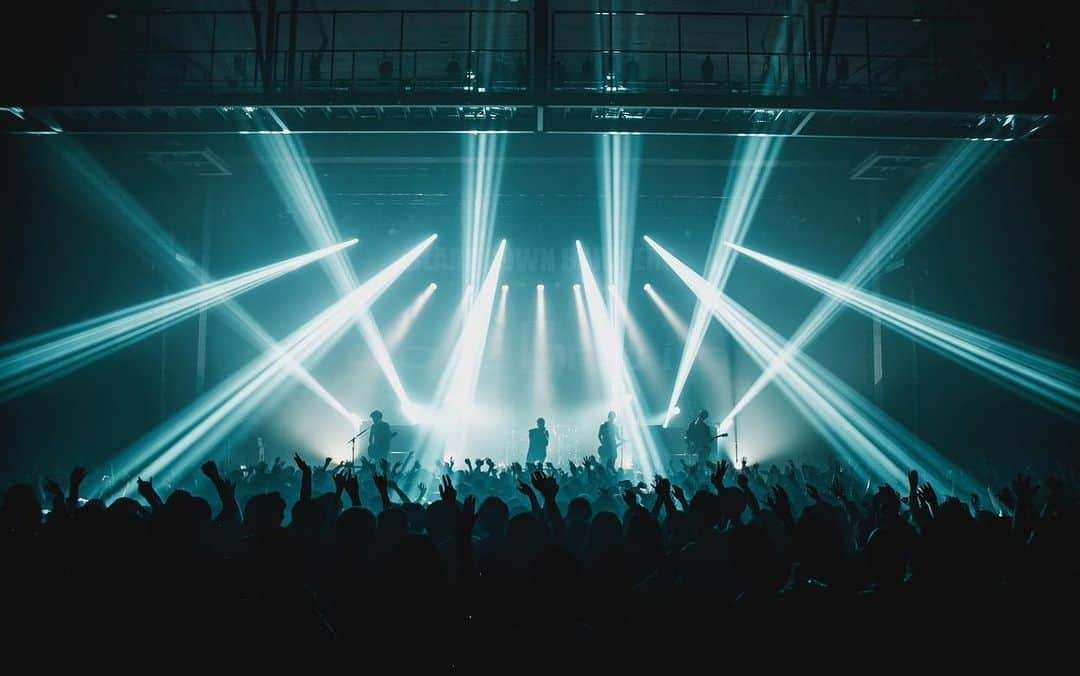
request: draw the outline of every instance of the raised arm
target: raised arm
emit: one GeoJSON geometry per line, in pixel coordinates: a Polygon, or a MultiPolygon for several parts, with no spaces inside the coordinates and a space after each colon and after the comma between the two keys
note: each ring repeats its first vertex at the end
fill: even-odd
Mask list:
{"type": "Polygon", "coordinates": [[[68,508],[73,511],[78,508],[78,504],[80,487],[82,482],[88,474],[87,470],[83,467],[79,466],[72,470],[69,480],[69,492],[67,498],[68,508]]]}
{"type": "Polygon", "coordinates": [[[533,473],[532,481],[533,485],[544,497],[544,515],[556,540],[561,542],[564,531],[564,521],[555,499],[559,487],[555,478],[540,471],[533,473]]]}
{"type": "Polygon", "coordinates": [[[222,510],[217,519],[220,524],[237,528],[240,524],[240,511],[235,496],[235,485],[222,477],[214,461],[208,461],[201,466],[202,471],[214,486],[222,505],[222,510]]]}
{"type": "Polygon", "coordinates": [[[760,510],[760,505],[749,485],[749,478],[745,470],[738,474],[736,480],[739,488],[745,495],[752,514],[757,514],[760,510]]]}
{"type": "Polygon", "coordinates": [[[311,500],[312,490],[312,471],[310,466],[300,457],[299,453],[294,453],[294,461],[301,473],[301,478],[300,501],[311,500]]]}
{"type": "Polygon", "coordinates": [[[152,510],[157,510],[164,504],[152,484],[152,476],[145,481],[137,477],[137,490],[140,496],[144,498],[152,510]]]}
{"type": "Polygon", "coordinates": [[[531,508],[532,513],[537,520],[541,522],[543,521],[543,516],[541,508],[533,488],[520,479],[517,479],[517,490],[528,498],[531,508]]]}

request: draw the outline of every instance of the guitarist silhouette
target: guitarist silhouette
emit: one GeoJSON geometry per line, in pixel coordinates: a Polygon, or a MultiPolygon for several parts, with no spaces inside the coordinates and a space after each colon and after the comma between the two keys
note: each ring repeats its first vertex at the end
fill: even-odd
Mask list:
{"type": "Polygon", "coordinates": [[[599,446],[597,452],[600,462],[606,465],[614,464],[618,451],[618,447],[624,444],[618,429],[615,423],[616,415],[614,411],[610,411],[605,422],[600,425],[598,433],[599,446]]]}
{"type": "Polygon", "coordinates": [[[687,452],[694,455],[700,460],[708,460],[712,454],[713,443],[717,438],[726,437],[727,433],[713,434],[711,426],[707,421],[709,414],[707,410],[702,409],[697,416],[688,426],[684,436],[687,446],[687,452]]]}

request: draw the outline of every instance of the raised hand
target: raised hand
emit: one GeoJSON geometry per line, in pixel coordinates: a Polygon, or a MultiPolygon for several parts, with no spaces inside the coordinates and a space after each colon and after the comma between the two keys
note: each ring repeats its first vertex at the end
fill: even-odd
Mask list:
{"type": "Polygon", "coordinates": [[[544,496],[546,500],[554,500],[559,488],[558,484],[554,477],[546,475],[543,471],[538,470],[532,474],[532,485],[544,496]]]}
{"type": "Polygon", "coordinates": [[[628,508],[635,509],[639,507],[637,492],[632,488],[626,488],[622,493],[622,497],[628,508]]]}
{"type": "Polygon", "coordinates": [[[534,491],[532,487],[527,484],[519,479],[517,483],[517,490],[531,500],[529,501],[535,500],[536,496],[534,491]]]}
{"type": "Polygon", "coordinates": [[[936,510],[938,506],[938,499],[934,490],[929,482],[924,482],[918,492],[918,497],[932,510],[936,510]]]}
{"type": "Polygon", "coordinates": [[[160,499],[152,485],[152,477],[145,481],[137,477],[137,491],[151,507],[156,507],[161,503],[160,499]]]}
{"type": "Polygon", "coordinates": [[[51,496],[63,499],[63,492],[59,484],[55,481],[47,478],[44,483],[44,488],[51,496]]]}
{"type": "Polygon", "coordinates": [[[488,468],[488,472],[494,471],[495,467],[495,463],[493,462],[492,458],[488,457],[484,461],[488,468]]]}
{"type": "Polygon", "coordinates": [[[523,470],[521,464],[515,461],[511,465],[511,475],[517,476],[521,474],[523,470]]]}
{"type": "Polygon", "coordinates": [[[336,494],[340,498],[341,494],[345,491],[347,476],[344,472],[335,472],[332,476],[336,494]]]}
{"type": "Polygon", "coordinates": [[[386,476],[375,472],[372,477],[374,483],[380,495],[386,494],[388,487],[388,481],[386,476]]]}
{"type": "Polygon", "coordinates": [[[658,475],[654,479],[653,488],[659,499],[665,502],[669,500],[671,496],[671,492],[672,488],[670,480],[658,475]]]}
{"type": "Polygon", "coordinates": [[[807,484],[805,488],[807,493],[809,497],[817,503],[824,502],[817,488],[812,485],[807,484]]]}
{"type": "Polygon", "coordinates": [[[464,538],[470,537],[476,520],[476,499],[474,495],[469,495],[464,499],[461,511],[459,515],[459,533],[464,538]]]}
{"type": "Polygon", "coordinates": [[[786,491],[779,485],[775,485],[766,499],[768,505],[772,511],[778,514],[790,514],[790,502],[786,491]]]}
{"type": "Polygon", "coordinates": [[[359,483],[357,477],[351,469],[346,471],[343,481],[344,488],[354,506],[360,506],[359,487],[359,483]]]}
{"type": "Polygon", "coordinates": [[[718,464],[715,471],[710,475],[710,481],[715,488],[719,491],[723,488],[723,479],[729,467],[727,460],[723,459],[718,464]]]}
{"type": "Polygon", "coordinates": [[[211,480],[216,482],[220,477],[219,471],[216,465],[213,461],[208,461],[203,463],[200,468],[203,474],[211,480]]]}
{"type": "Polygon", "coordinates": [[[311,474],[311,467],[301,457],[298,452],[294,454],[294,461],[299,470],[304,474],[311,474]]]}
{"type": "Polygon", "coordinates": [[[444,500],[452,503],[456,503],[457,492],[453,485],[449,475],[443,475],[439,490],[440,497],[444,500]]]}
{"type": "Polygon", "coordinates": [[[744,491],[749,491],[749,478],[745,471],[745,465],[744,467],[744,471],[736,476],[736,480],[738,487],[744,491]]]}
{"type": "Polygon", "coordinates": [[[470,472],[473,470],[473,466],[472,462],[470,458],[465,458],[464,461],[465,464],[468,468],[470,472]]]}
{"type": "Polygon", "coordinates": [[[976,515],[980,510],[980,499],[978,495],[972,492],[969,496],[969,503],[973,511],[976,515]]]}
{"type": "Polygon", "coordinates": [[[676,484],[671,487],[672,492],[677,500],[682,504],[686,504],[686,497],[683,488],[676,484]]]}
{"type": "Polygon", "coordinates": [[[1022,474],[1018,474],[1011,484],[1013,494],[1015,495],[1018,504],[1030,504],[1039,487],[1033,481],[1031,477],[1022,474]]]}
{"type": "Polygon", "coordinates": [[[913,469],[908,473],[909,493],[913,495],[917,493],[919,482],[919,476],[917,470],[913,469]]]}

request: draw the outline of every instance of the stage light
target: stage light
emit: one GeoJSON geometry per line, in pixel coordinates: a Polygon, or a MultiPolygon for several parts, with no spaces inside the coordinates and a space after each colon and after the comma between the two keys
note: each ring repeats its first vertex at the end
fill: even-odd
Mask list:
{"type": "MultiPolygon", "coordinates": [[[[296,222],[307,241],[316,247],[341,239],[340,233],[301,139],[296,136],[273,136],[254,142],[268,159],[264,163],[277,188],[298,216],[296,222]]],[[[386,378],[402,409],[408,403],[409,398],[380,332],[368,309],[364,308],[357,315],[356,324],[376,363],[386,378]]],[[[344,296],[357,287],[358,281],[354,271],[346,256],[340,255],[327,260],[327,271],[339,294],[344,296]]]]}
{"type": "MultiPolygon", "coordinates": [[[[784,362],[778,371],[778,383],[783,393],[843,459],[865,476],[887,481],[899,490],[905,490],[908,470],[915,469],[937,486],[958,488],[965,494],[981,489],[967,474],[946,460],[929,446],[806,355],[801,353],[784,362]]],[[[650,245],[758,364],[763,366],[775,361],[783,347],[783,340],[764,323],[656,243],[650,239],[650,245]]]]}
{"type": "Polygon", "coordinates": [[[685,338],[688,329],[686,321],[676,315],[674,311],[667,302],[663,300],[655,289],[651,285],[647,285],[646,291],[669,325],[676,333],[680,337],[685,338]]]}
{"type": "Polygon", "coordinates": [[[646,283],[645,285],[644,283],[643,290],[647,292],[648,292],[652,291],[652,287],[650,283],[646,283]]]}
{"type": "Polygon", "coordinates": [[[575,293],[580,292],[580,284],[575,283],[574,285],[573,283],[573,289],[575,293]]]}
{"type": "Polygon", "coordinates": [[[501,286],[501,292],[505,295],[508,291],[509,290],[509,286],[505,284],[501,286]]]}
{"type": "MultiPolygon", "coordinates": [[[[963,142],[922,182],[908,193],[908,197],[895,207],[883,226],[863,248],[848,267],[840,282],[855,287],[860,287],[877,274],[918,236],[990,161],[1003,145],[963,142]]],[[[818,335],[838,313],[841,306],[839,300],[830,297],[822,300],[795,332],[775,363],[769,365],[724,418],[724,424],[729,424],[770,381],[786,360],[798,352],[818,335]]],[[[739,240],[729,239],[734,244],[742,244],[739,240]]]]}
{"type": "MultiPolygon", "coordinates": [[[[766,137],[751,137],[738,140],[735,154],[739,159],[728,176],[724,194],[731,195],[717,215],[705,269],[705,278],[716,288],[723,290],[731,271],[734,258],[731,251],[722,244],[727,241],[741,242],[753,220],[783,143],[782,138],[766,137]]],[[[708,310],[698,303],[693,312],[669,401],[669,408],[679,400],[703,344],[710,318],[708,310]]]]}
{"type": "Polygon", "coordinates": [[[533,347],[534,362],[532,370],[532,402],[541,409],[547,409],[553,401],[554,397],[551,382],[550,348],[548,343],[546,306],[543,283],[536,286],[535,320],[534,324],[533,347]]]}
{"type": "Polygon", "coordinates": [[[622,466],[626,466],[625,452],[632,454],[634,467],[639,468],[647,477],[664,470],[664,464],[657,450],[657,446],[648,427],[646,418],[639,404],[641,397],[636,394],[639,389],[634,375],[627,367],[621,344],[583,248],[578,241],[577,252],[581,271],[586,310],[595,352],[599,362],[599,368],[605,383],[609,411],[613,409],[621,420],[620,426],[626,435],[626,445],[620,453],[622,466]]]}
{"type": "Polygon", "coordinates": [[[436,283],[431,283],[404,309],[391,325],[386,341],[387,349],[392,351],[400,344],[422,310],[437,288],[436,283]]]}
{"type": "Polygon", "coordinates": [[[1080,372],[1069,366],[1011,344],[986,332],[969,328],[875,294],[870,293],[749,249],[732,245],[736,250],[794,279],[889,325],[908,336],[951,358],[1001,382],[1012,389],[1047,407],[1074,416],[1080,411],[1080,372]]]}
{"type": "MultiPolygon", "coordinates": [[[[96,204],[109,215],[108,222],[121,228],[126,241],[130,241],[145,249],[160,265],[162,270],[177,279],[181,285],[209,283],[213,281],[209,274],[196,265],[182,265],[176,256],[192,260],[158,224],[153,218],[96,160],[68,139],[58,139],[56,143],[48,145],[59,157],[49,166],[70,168],[76,176],[62,176],[84,197],[87,204],[96,204]]],[[[245,339],[259,350],[273,349],[277,342],[253,317],[233,300],[228,300],[221,306],[227,311],[225,316],[245,339]]],[[[291,374],[347,421],[349,411],[305,369],[291,362],[288,366],[291,374]]]]}
{"type": "Polygon", "coordinates": [[[463,138],[465,163],[463,175],[461,224],[462,232],[463,285],[478,289],[483,281],[484,267],[490,259],[498,204],[498,194],[501,182],[505,149],[505,136],[490,134],[469,134],[463,138]]]}
{"type": "MultiPolygon", "coordinates": [[[[151,476],[160,479],[159,484],[166,484],[183,476],[195,467],[242,422],[262,405],[266,398],[278,390],[289,364],[316,360],[341,334],[358,310],[367,305],[410,266],[435,240],[433,235],[307,322],[288,337],[235,373],[222,383],[146,435],[108,465],[118,467],[113,475],[114,481],[104,489],[104,494],[110,501],[123,492],[123,482],[129,482],[137,475],[151,476]]],[[[353,425],[356,415],[346,410],[345,417],[353,425]]]]}
{"type": "Polygon", "coordinates": [[[501,240],[475,300],[470,307],[456,345],[441,376],[434,401],[421,444],[422,457],[462,458],[466,447],[475,406],[476,388],[488,337],[496,289],[506,247],[506,240],[501,240]]]}
{"type": "Polygon", "coordinates": [[[355,239],[191,289],[1,346],[0,351],[10,355],[0,359],[0,401],[5,401],[182,321],[267,282],[356,243],[355,239]]]}

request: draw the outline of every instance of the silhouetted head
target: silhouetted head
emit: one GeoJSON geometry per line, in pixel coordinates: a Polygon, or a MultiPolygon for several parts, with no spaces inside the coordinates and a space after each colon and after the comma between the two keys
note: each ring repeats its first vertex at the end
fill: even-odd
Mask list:
{"type": "Polygon", "coordinates": [[[704,422],[709,417],[709,413],[706,409],[701,409],[697,416],[697,420],[700,422],[704,422]]]}
{"type": "Polygon", "coordinates": [[[353,547],[368,545],[374,538],[376,531],[376,521],[374,516],[369,510],[358,507],[352,507],[342,512],[338,517],[335,530],[335,536],[340,546],[353,547]]]}
{"type": "Polygon", "coordinates": [[[572,499],[568,507],[567,518],[571,520],[590,521],[592,514],[592,506],[588,499],[584,496],[579,496],[572,499]]]}
{"type": "Polygon", "coordinates": [[[279,527],[284,519],[286,504],[281,495],[276,492],[253,495],[246,503],[243,516],[245,525],[251,532],[258,533],[279,527]]]}
{"type": "Polygon", "coordinates": [[[886,485],[881,485],[874,496],[872,502],[874,510],[879,518],[888,517],[894,517],[898,515],[900,511],[901,503],[900,495],[893,489],[886,485]]]}
{"type": "Polygon", "coordinates": [[[545,419],[541,417],[542,418],[538,418],[536,422],[539,429],[544,429],[546,424],[545,419]]]}
{"type": "Polygon", "coordinates": [[[616,413],[613,411],[609,411],[608,416],[607,414],[607,419],[609,422],[613,422],[616,418],[616,413]]]}
{"type": "Polygon", "coordinates": [[[379,515],[377,521],[377,536],[386,543],[397,543],[408,535],[408,523],[405,513],[397,507],[383,510],[379,515]]]}
{"type": "Polygon", "coordinates": [[[623,541],[622,528],[616,513],[605,511],[597,514],[593,519],[589,534],[589,550],[594,552],[598,550],[621,545],[623,541]]]}
{"type": "Polygon", "coordinates": [[[383,416],[382,412],[378,410],[373,410],[370,415],[372,421],[376,423],[382,420],[383,416]]]}
{"type": "Polygon", "coordinates": [[[477,515],[477,524],[485,533],[495,536],[505,535],[509,519],[509,510],[505,502],[496,496],[490,496],[481,503],[477,515]]]}

